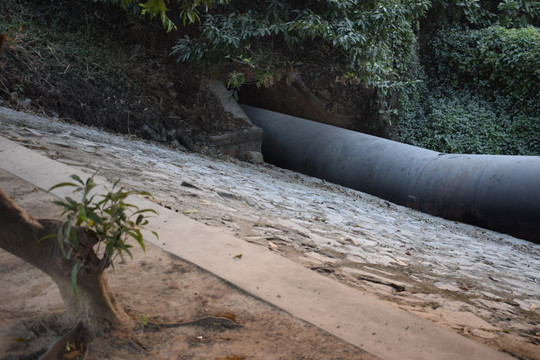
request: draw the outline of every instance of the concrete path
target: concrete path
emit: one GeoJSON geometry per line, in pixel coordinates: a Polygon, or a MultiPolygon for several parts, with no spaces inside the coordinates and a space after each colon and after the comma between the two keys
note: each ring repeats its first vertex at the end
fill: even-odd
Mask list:
{"type": "MultiPolygon", "coordinates": [[[[129,200],[143,208],[154,208],[161,216],[152,220],[152,230],[159,232],[160,238],[156,245],[215,274],[235,286],[331,333],[383,359],[484,359],[495,360],[513,358],[419,318],[388,303],[322,276],[274,253],[265,248],[248,243],[172,211],[166,209],[147,199],[137,197],[129,200]]],[[[42,189],[47,189],[60,182],[66,181],[71,174],[78,174],[84,178],[92,174],[83,174],[71,167],[52,160],[0,136],[0,167],[42,189]]],[[[57,189],[53,194],[63,197],[70,193],[70,189],[57,189]]],[[[107,185],[105,181],[98,178],[98,183],[107,185]]]]}

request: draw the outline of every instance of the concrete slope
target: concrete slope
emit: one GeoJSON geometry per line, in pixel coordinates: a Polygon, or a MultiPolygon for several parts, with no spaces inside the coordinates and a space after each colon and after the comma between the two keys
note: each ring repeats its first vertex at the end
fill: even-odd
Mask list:
{"type": "MultiPolygon", "coordinates": [[[[129,200],[144,208],[155,208],[161,216],[152,220],[152,230],[156,230],[160,236],[158,246],[213,273],[237,287],[329,332],[383,359],[487,359],[492,360],[512,359],[509,355],[501,353],[413,315],[391,304],[343,285],[305,268],[262,247],[251,244],[162,207],[147,199],[136,197],[129,200]]],[[[85,177],[89,175],[43,156],[0,136],[0,167],[42,189],[47,189],[75,174],[85,177]]],[[[62,198],[70,193],[69,189],[59,189],[53,193],[62,198]]],[[[99,184],[107,185],[104,180],[97,178],[99,184]]]]}

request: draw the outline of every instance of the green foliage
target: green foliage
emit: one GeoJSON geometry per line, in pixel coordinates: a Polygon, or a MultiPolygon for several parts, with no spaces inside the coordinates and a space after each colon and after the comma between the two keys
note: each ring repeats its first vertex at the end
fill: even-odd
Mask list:
{"type": "Polygon", "coordinates": [[[229,74],[227,86],[235,100],[238,100],[238,92],[245,83],[255,84],[259,88],[263,86],[267,87],[273,85],[278,81],[285,77],[288,84],[292,82],[293,66],[294,62],[285,62],[281,68],[277,68],[271,62],[264,67],[255,65],[262,63],[261,59],[253,60],[253,58],[245,58],[240,56],[235,58],[226,57],[239,66],[239,67],[229,74]]]}
{"type": "Polygon", "coordinates": [[[148,325],[149,320],[147,316],[145,315],[141,315],[139,319],[139,322],[141,325],[142,330],[144,331],[144,327],[147,325],[148,325]]]}
{"type": "Polygon", "coordinates": [[[498,1],[486,0],[454,0],[450,1],[439,1],[443,6],[450,9],[450,15],[454,23],[458,23],[475,28],[482,28],[494,25],[498,25],[506,27],[523,27],[538,21],[540,16],[540,2],[533,0],[502,0],[498,1]]]}
{"type": "MultiPolygon", "coordinates": [[[[145,250],[144,240],[141,229],[148,224],[147,213],[157,214],[153,209],[140,209],[136,206],[125,202],[128,196],[135,194],[150,197],[149,193],[128,191],[117,187],[118,181],[114,183],[113,188],[104,195],[100,195],[100,200],[95,201],[95,194],[91,195],[92,190],[96,187],[92,176],[85,181],[76,175],[70,177],[76,182],[62,182],[52,187],[49,191],[62,187],[74,187],[74,193],[81,193],[82,197],[80,203],[69,196],[62,200],[53,202],[63,208],[62,216],[67,215],[66,220],[59,229],[58,233],[47,237],[57,237],[59,248],[64,257],[68,259],[75,255],[76,262],[71,273],[71,277],[74,292],[77,296],[76,278],[79,271],[84,266],[85,260],[81,253],[81,246],[74,227],[81,227],[98,240],[98,246],[96,253],[100,253],[100,246],[104,246],[100,261],[100,270],[104,269],[110,265],[114,268],[114,260],[118,255],[123,259],[124,252],[132,258],[130,240],[134,240],[145,250]]],[[[157,237],[157,233],[152,233],[157,237]]]]}
{"type": "Polygon", "coordinates": [[[275,0],[253,2],[235,1],[229,4],[215,7],[213,13],[203,17],[199,36],[182,38],[173,49],[172,54],[181,62],[196,62],[208,65],[221,62],[226,58],[248,58],[256,54],[254,66],[265,68],[270,65],[273,59],[261,55],[274,53],[276,47],[294,49],[302,45],[315,44],[319,47],[327,46],[335,53],[342,55],[347,61],[351,72],[368,85],[376,86],[385,92],[405,73],[412,53],[415,40],[413,29],[415,21],[429,8],[430,2],[426,0],[405,1],[389,0],[378,0],[362,1],[354,0],[340,1],[334,0],[299,2],[287,2],[275,0]]]}
{"type": "Polygon", "coordinates": [[[229,79],[227,84],[227,88],[232,92],[232,96],[237,102],[238,98],[238,91],[241,87],[246,81],[246,77],[244,73],[242,72],[237,72],[236,70],[229,74],[229,79]]]}
{"type": "Polygon", "coordinates": [[[516,109],[523,110],[527,114],[532,115],[540,113],[540,41],[540,33],[535,28],[507,29],[498,26],[479,30],[459,30],[453,29],[440,31],[434,39],[429,42],[425,59],[426,69],[430,77],[437,78],[439,82],[449,84],[455,89],[464,88],[480,93],[488,99],[501,105],[506,111],[513,113],[516,109]]]}
{"type": "Polygon", "coordinates": [[[402,142],[445,153],[494,154],[517,155],[540,155],[540,115],[528,116],[521,113],[511,116],[494,103],[479,95],[464,89],[457,90],[431,83],[417,83],[404,90],[400,99],[400,117],[394,129],[393,139],[402,142]]]}
{"type": "Polygon", "coordinates": [[[478,30],[452,28],[438,31],[423,47],[422,64],[416,77],[423,81],[405,88],[401,95],[399,109],[399,120],[394,130],[393,139],[445,153],[468,153],[522,155],[540,155],[540,33],[532,27],[515,29],[494,26],[478,30]]]}
{"type": "MultiPolygon", "coordinates": [[[[147,15],[153,18],[158,17],[167,31],[176,30],[177,26],[174,20],[171,19],[171,13],[178,16],[184,26],[195,22],[200,21],[200,10],[207,12],[210,7],[214,4],[216,0],[147,0],[144,2],[137,2],[133,0],[94,0],[94,2],[99,1],[118,5],[127,10],[131,10],[140,11],[142,15],[147,15]],[[172,6],[177,11],[172,11],[168,6],[172,6]]],[[[219,3],[225,2],[228,0],[219,0],[219,3]]]]}

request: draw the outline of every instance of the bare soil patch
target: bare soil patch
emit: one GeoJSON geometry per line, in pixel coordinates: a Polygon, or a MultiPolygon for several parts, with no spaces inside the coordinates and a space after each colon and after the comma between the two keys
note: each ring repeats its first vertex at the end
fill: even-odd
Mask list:
{"type": "MultiPolygon", "coordinates": [[[[89,345],[87,359],[323,359],[375,359],[377,358],[337,338],[270,305],[248,295],[199,268],[153,246],[149,245],[145,254],[139,249],[134,251],[134,260],[118,264],[115,271],[109,271],[108,278],[121,304],[132,318],[138,320],[146,316],[151,323],[175,323],[181,321],[189,322],[208,316],[223,316],[233,319],[240,327],[233,329],[227,329],[213,324],[202,326],[196,324],[172,328],[158,328],[139,325],[131,331],[111,334],[103,338],[94,339],[89,345]]],[[[25,356],[45,349],[73,325],[65,323],[62,316],[63,305],[56,287],[48,277],[23,261],[4,251],[0,251],[0,297],[2,301],[0,305],[0,354],[5,355],[0,359],[21,359],[25,356]]],[[[3,171],[0,174],[0,185],[12,199],[36,217],[49,217],[59,210],[51,205],[52,196],[3,171]]]]}

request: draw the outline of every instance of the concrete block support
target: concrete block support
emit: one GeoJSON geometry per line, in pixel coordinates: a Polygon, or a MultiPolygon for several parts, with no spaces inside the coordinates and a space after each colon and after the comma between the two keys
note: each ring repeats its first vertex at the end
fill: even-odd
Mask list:
{"type": "Polygon", "coordinates": [[[210,136],[211,141],[220,149],[223,154],[229,155],[242,160],[249,160],[253,158],[253,152],[260,153],[262,144],[263,134],[263,130],[254,125],[236,102],[231,97],[229,92],[221,81],[209,81],[206,85],[209,90],[218,98],[224,110],[230,114],[233,118],[239,119],[246,123],[246,128],[239,131],[222,135],[210,136]]]}

